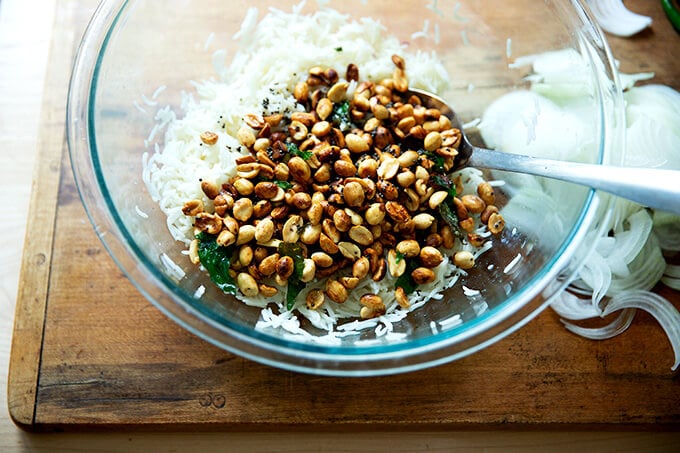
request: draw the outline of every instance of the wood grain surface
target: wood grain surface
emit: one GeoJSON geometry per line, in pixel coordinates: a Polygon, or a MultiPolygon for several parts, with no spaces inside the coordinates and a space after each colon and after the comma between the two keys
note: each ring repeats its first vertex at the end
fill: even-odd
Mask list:
{"type": "MultiPolygon", "coordinates": [[[[457,362],[414,373],[378,378],[341,379],[303,375],[260,365],[225,352],[202,341],[167,319],[137,292],[111,260],[93,232],[78,198],[64,145],[64,100],[69,65],[75,46],[74,24],[84,22],[73,2],[62,2],[57,14],[38,143],[38,155],[17,304],[7,399],[12,418],[21,426],[29,430],[89,429],[296,430],[397,430],[506,428],[599,429],[677,429],[680,418],[678,374],[670,371],[673,351],[657,323],[647,315],[639,313],[633,326],[623,335],[605,342],[592,342],[567,333],[551,311],[546,311],[526,327],[493,346],[457,362]]],[[[680,40],[655,8],[640,12],[654,15],[659,25],[629,41],[612,38],[611,44],[625,71],[655,70],[655,82],[680,87],[680,40]]],[[[679,302],[677,293],[660,289],[665,296],[679,302]]]]}

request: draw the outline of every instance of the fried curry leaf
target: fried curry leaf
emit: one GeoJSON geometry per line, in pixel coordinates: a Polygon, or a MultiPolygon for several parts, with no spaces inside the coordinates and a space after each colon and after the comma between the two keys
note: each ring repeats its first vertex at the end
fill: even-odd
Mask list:
{"type": "Polygon", "coordinates": [[[298,148],[296,144],[292,143],[288,143],[286,146],[289,154],[292,155],[298,156],[305,160],[309,160],[312,156],[314,154],[310,151],[303,151],[298,148]]]}
{"type": "Polygon", "coordinates": [[[448,176],[436,174],[432,178],[435,185],[440,187],[448,192],[448,196],[452,199],[456,197],[457,193],[456,191],[456,187],[454,182],[450,180],[448,176]]]}
{"type": "Polygon", "coordinates": [[[207,270],[212,280],[223,292],[234,295],[237,293],[237,285],[229,273],[230,266],[233,253],[233,247],[224,247],[219,245],[216,241],[216,236],[201,232],[195,237],[199,240],[198,247],[198,255],[201,263],[207,270]]]}
{"type": "Polygon", "coordinates": [[[287,181],[275,180],[274,183],[281,188],[285,190],[288,190],[292,188],[293,186],[291,183],[287,181]]]}
{"type": "Polygon", "coordinates": [[[414,259],[406,261],[406,269],[402,275],[396,280],[395,284],[395,288],[399,287],[403,288],[405,293],[408,295],[414,292],[418,285],[413,279],[411,275],[414,270],[418,267],[418,262],[414,259]]]}
{"type": "Polygon", "coordinates": [[[302,250],[299,245],[292,243],[282,242],[279,244],[278,251],[281,256],[288,256],[292,258],[294,263],[294,272],[288,280],[288,284],[286,296],[286,309],[291,311],[294,306],[297,295],[305,288],[306,283],[302,282],[301,279],[304,267],[304,259],[302,255],[302,250]]]}
{"type": "Polygon", "coordinates": [[[446,171],[444,167],[445,161],[445,159],[441,156],[440,156],[433,152],[426,152],[425,155],[433,162],[434,166],[433,168],[435,172],[439,173],[440,174],[444,174],[446,171]]]}
{"type": "Polygon", "coordinates": [[[455,183],[446,175],[435,174],[432,178],[434,185],[439,187],[447,192],[448,194],[444,201],[438,205],[438,209],[441,216],[447,223],[450,227],[454,235],[460,239],[464,237],[463,233],[459,225],[459,220],[454,207],[453,201],[457,194],[455,183]]]}
{"type": "Polygon", "coordinates": [[[462,231],[459,225],[459,220],[457,215],[452,207],[452,201],[448,197],[445,201],[439,204],[438,209],[440,214],[450,227],[452,231],[455,236],[462,240],[464,236],[462,231]]]}

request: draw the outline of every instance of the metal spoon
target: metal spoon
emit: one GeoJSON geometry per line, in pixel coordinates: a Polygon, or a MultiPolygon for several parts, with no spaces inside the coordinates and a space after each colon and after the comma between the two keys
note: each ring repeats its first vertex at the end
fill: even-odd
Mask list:
{"type": "Polygon", "coordinates": [[[537,158],[491,150],[473,146],[464,134],[462,125],[455,113],[444,100],[423,90],[411,89],[408,92],[418,96],[426,107],[438,109],[450,119],[452,126],[461,130],[463,138],[458,149],[459,153],[454,164],[454,170],[468,166],[516,172],[551,178],[587,186],[633,201],[642,205],[680,215],[680,171],[661,169],[613,166],[571,162],[537,158]]]}

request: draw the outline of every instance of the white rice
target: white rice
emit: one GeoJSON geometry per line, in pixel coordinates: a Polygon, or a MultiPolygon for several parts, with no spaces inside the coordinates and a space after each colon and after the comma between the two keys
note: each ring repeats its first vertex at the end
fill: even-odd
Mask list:
{"type": "MultiPolygon", "coordinates": [[[[149,135],[149,141],[165,129],[164,147],[155,146],[154,152],[143,156],[144,171],[143,178],[151,195],[167,218],[167,226],[174,238],[188,245],[193,237],[192,219],[180,211],[186,200],[202,199],[208,210],[213,206],[200,189],[200,179],[211,180],[220,185],[235,174],[235,159],[247,152],[235,138],[245,115],[251,113],[266,115],[277,113],[289,114],[302,108],[294,99],[292,91],[297,82],[306,79],[308,69],[313,66],[334,67],[342,74],[349,63],[358,65],[361,79],[377,81],[390,76],[395,68],[390,57],[396,53],[405,57],[410,86],[436,93],[444,90],[448,84],[448,75],[434,53],[409,53],[395,36],[386,35],[384,27],[373,19],[364,18],[354,21],[336,11],[324,9],[310,15],[302,15],[296,7],[291,14],[272,9],[258,22],[258,9],[249,8],[241,28],[233,37],[241,43],[229,66],[225,66],[226,54],[222,51],[216,51],[212,58],[219,79],[191,82],[196,93],[182,93],[181,116],[168,107],[159,109],[155,117],[157,124],[149,135]],[[217,145],[204,145],[198,137],[207,129],[219,135],[217,145]]],[[[310,282],[298,296],[295,308],[317,328],[328,334],[319,336],[311,335],[301,327],[294,310],[286,310],[283,289],[273,298],[236,296],[246,304],[263,308],[256,329],[284,332],[286,337],[337,345],[343,338],[372,328],[378,341],[400,341],[406,334],[394,332],[394,324],[432,299],[441,300],[443,291],[453,286],[464,273],[445,258],[444,262],[434,269],[436,276],[434,283],[422,285],[410,297],[411,307],[407,310],[400,308],[394,296],[395,279],[388,274],[380,283],[364,278],[343,305],[328,301],[318,310],[307,310],[303,299],[310,290],[325,287],[325,279],[310,282]],[[368,293],[380,294],[387,308],[386,314],[376,319],[360,320],[338,325],[338,320],[357,317],[361,308],[358,295],[368,293]]],[[[473,191],[483,179],[480,171],[466,168],[463,172],[463,184],[470,184],[473,191]]],[[[180,279],[185,275],[182,270],[163,253],[161,260],[171,274],[180,279]]],[[[411,36],[428,37],[429,22],[425,21],[422,29],[411,36]]],[[[206,289],[199,287],[194,296],[201,297],[206,289]]],[[[165,88],[161,87],[151,96],[154,100],[165,88]]],[[[478,256],[489,247],[475,250],[469,246],[478,256]]],[[[206,48],[214,39],[209,36],[206,48]]],[[[453,316],[452,323],[461,320],[453,316]]],[[[362,345],[372,341],[361,340],[362,345]]]]}

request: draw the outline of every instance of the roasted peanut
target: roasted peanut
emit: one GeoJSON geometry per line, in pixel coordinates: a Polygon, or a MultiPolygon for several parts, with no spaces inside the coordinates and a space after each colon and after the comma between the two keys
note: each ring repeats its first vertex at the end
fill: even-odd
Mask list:
{"type": "Polygon", "coordinates": [[[357,171],[357,175],[362,178],[370,178],[375,176],[378,168],[378,163],[375,159],[371,158],[366,158],[359,162],[357,171]]]}
{"type": "Polygon", "coordinates": [[[242,294],[247,297],[254,297],[259,294],[259,290],[258,285],[255,279],[248,273],[243,272],[238,274],[237,279],[237,285],[242,294]]]}
{"type": "Polygon", "coordinates": [[[398,223],[402,223],[412,219],[406,208],[400,204],[392,201],[388,201],[385,205],[386,212],[394,221],[398,223]]]}
{"type": "Polygon", "coordinates": [[[461,200],[468,211],[469,212],[477,214],[483,212],[486,206],[485,202],[481,198],[476,195],[466,194],[461,197],[461,200]]]}
{"type": "Polygon", "coordinates": [[[414,225],[416,229],[420,230],[424,230],[429,228],[434,222],[435,218],[431,214],[425,213],[420,213],[413,217],[414,225]]]}
{"type": "Polygon", "coordinates": [[[316,107],[316,112],[320,119],[324,121],[331,115],[333,108],[333,104],[330,99],[326,98],[322,98],[318,103],[316,107]]]}
{"type": "Polygon", "coordinates": [[[255,240],[259,243],[264,243],[272,239],[273,235],[275,231],[275,225],[271,219],[262,219],[255,227],[255,240]]]}
{"type": "Polygon", "coordinates": [[[405,291],[402,287],[397,287],[395,290],[395,298],[397,302],[402,308],[407,309],[410,307],[410,302],[407,295],[405,291]]]}
{"type": "Polygon", "coordinates": [[[365,192],[363,186],[358,182],[352,181],[347,183],[344,187],[343,192],[343,196],[344,200],[347,205],[352,207],[361,206],[364,202],[365,196],[365,192]]]}
{"type": "Polygon", "coordinates": [[[442,146],[442,137],[438,131],[432,131],[427,134],[424,139],[424,149],[427,151],[434,151],[442,146]]]}
{"type": "Polygon", "coordinates": [[[396,245],[396,251],[400,253],[405,257],[409,258],[418,256],[420,252],[420,246],[417,240],[409,239],[411,240],[404,240],[400,242],[396,245]]]}
{"type": "MultiPolygon", "coordinates": [[[[391,179],[396,175],[400,168],[400,163],[396,158],[392,157],[386,157],[379,166],[377,170],[377,175],[381,178],[387,180],[391,179]]],[[[390,156],[385,154],[384,156],[390,156]]]]}
{"type": "Polygon", "coordinates": [[[204,208],[203,202],[200,200],[194,199],[196,200],[191,200],[185,203],[182,209],[183,214],[190,216],[195,216],[200,213],[203,212],[204,208]]]}
{"type": "Polygon", "coordinates": [[[199,242],[197,239],[193,239],[190,244],[189,253],[190,261],[194,264],[200,264],[200,259],[198,253],[199,242]]]}
{"type": "Polygon", "coordinates": [[[293,243],[297,242],[300,238],[299,231],[303,224],[303,219],[298,215],[293,215],[288,218],[284,224],[282,231],[282,238],[284,242],[288,242],[293,243]]]}
{"type": "Polygon", "coordinates": [[[487,224],[490,231],[494,234],[500,234],[503,230],[505,226],[505,221],[502,215],[497,213],[493,213],[490,217],[487,224]]]}
{"type": "Polygon", "coordinates": [[[206,131],[200,134],[200,138],[203,143],[208,145],[212,145],[216,144],[218,140],[218,135],[215,133],[210,131],[206,131]]]}
{"type": "Polygon", "coordinates": [[[398,256],[396,249],[390,249],[388,252],[387,262],[390,273],[393,277],[399,277],[405,272],[406,268],[406,261],[403,256],[398,256]]]}
{"type": "Polygon", "coordinates": [[[329,279],[326,285],[325,294],[334,302],[342,304],[347,300],[348,296],[347,289],[340,283],[336,280],[329,279]]]}
{"type": "Polygon", "coordinates": [[[361,225],[355,225],[350,228],[348,234],[351,239],[358,244],[365,246],[368,246],[372,244],[374,240],[373,235],[369,229],[361,225]]]}
{"type": "Polygon", "coordinates": [[[264,276],[270,276],[276,272],[276,264],[281,256],[277,253],[267,256],[261,260],[258,266],[259,272],[264,276]]]}
{"type": "Polygon", "coordinates": [[[309,282],[313,280],[315,276],[316,270],[316,265],[312,258],[305,258],[303,261],[303,265],[302,274],[300,278],[301,282],[309,282]]]}
{"type": "Polygon", "coordinates": [[[215,199],[219,195],[220,191],[219,187],[215,183],[211,181],[203,180],[201,183],[201,189],[204,193],[209,199],[215,199]]]}
{"type": "Polygon", "coordinates": [[[431,269],[423,267],[418,267],[412,271],[411,276],[413,278],[414,282],[420,285],[431,283],[435,280],[435,274],[431,269]]]}
{"type": "Polygon", "coordinates": [[[286,280],[293,274],[294,270],[294,262],[292,257],[288,256],[282,256],[276,263],[275,269],[276,275],[282,279],[282,280],[286,280]]]}
{"type": "Polygon", "coordinates": [[[317,267],[321,267],[323,268],[330,267],[333,263],[333,259],[327,254],[323,252],[314,252],[311,256],[311,258],[317,267]]]}
{"type": "Polygon", "coordinates": [[[291,199],[291,204],[299,210],[304,210],[309,208],[312,204],[311,196],[305,192],[298,192],[293,195],[291,199]]]}
{"type": "Polygon", "coordinates": [[[288,167],[291,178],[292,177],[297,181],[301,183],[308,183],[311,179],[311,170],[308,164],[301,157],[295,156],[288,161],[288,167]]]}
{"type": "Polygon", "coordinates": [[[368,293],[361,296],[360,302],[363,306],[361,310],[360,315],[362,318],[366,319],[383,315],[386,311],[386,308],[380,296],[372,293],[368,293]]]}
{"type": "Polygon", "coordinates": [[[358,259],[353,263],[352,270],[352,275],[357,278],[361,279],[365,278],[368,273],[370,269],[370,265],[369,261],[367,257],[363,256],[358,259]]]}
{"type": "Polygon", "coordinates": [[[253,214],[253,206],[252,201],[248,198],[240,198],[235,201],[232,210],[233,217],[238,220],[244,222],[248,220],[253,214]]]}
{"type": "Polygon", "coordinates": [[[437,267],[438,265],[442,263],[444,258],[439,250],[431,246],[426,246],[420,249],[419,258],[421,263],[424,267],[431,268],[437,267]]]}
{"type": "Polygon", "coordinates": [[[239,248],[239,262],[244,266],[248,266],[251,264],[253,257],[253,248],[247,245],[245,245],[239,248]]]}
{"type": "Polygon", "coordinates": [[[259,219],[263,218],[270,214],[272,210],[272,203],[267,200],[261,200],[253,205],[253,216],[259,219]]]}
{"type": "Polygon", "coordinates": [[[436,209],[448,196],[449,195],[447,191],[436,191],[429,197],[428,202],[430,209],[436,209]]]}
{"type": "Polygon", "coordinates": [[[492,214],[497,213],[499,212],[498,208],[494,205],[487,205],[483,212],[480,214],[480,218],[479,218],[482,223],[487,224],[492,214]]]}
{"type": "Polygon", "coordinates": [[[345,142],[347,147],[351,152],[356,153],[364,153],[369,150],[369,146],[368,142],[358,135],[350,133],[345,136],[345,142]]]}
{"type": "Polygon", "coordinates": [[[338,103],[342,102],[345,98],[349,84],[346,82],[338,82],[332,86],[329,90],[327,94],[328,99],[334,103],[338,103]]]}
{"type": "MultiPolygon", "coordinates": [[[[337,243],[341,240],[341,234],[331,219],[324,219],[322,222],[322,231],[332,242],[337,243]]],[[[350,222],[351,224],[351,219],[350,222]]]]}
{"type": "Polygon", "coordinates": [[[258,183],[254,187],[254,191],[257,197],[261,199],[272,199],[277,195],[279,187],[278,185],[272,182],[267,181],[263,181],[258,183]]]}
{"type": "MultiPolygon", "coordinates": [[[[321,231],[321,224],[313,225],[309,224],[305,224],[301,229],[299,233],[299,240],[303,243],[309,245],[314,245],[320,241],[321,231]]],[[[284,241],[289,242],[295,242],[293,241],[286,241],[284,238],[284,241]]],[[[290,236],[291,239],[295,236],[290,236]]]]}
{"type": "Polygon", "coordinates": [[[298,82],[294,89],[294,97],[299,103],[303,104],[308,101],[309,93],[309,88],[306,82],[298,82]]]}
{"type": "Polygon", "coordinates": [[[356,212],[349,208],[345,208],[344,210],[347,215],[348,215],[353,226],[363,225],[363,218],[356,212]]]}
{"type": "Polygon", "coordinates": [[[347,232],[352,226],[351,217],[343,210],[338,208],[333,215],[333,222],[338,231],[343,232],[347,232]]]}
{"type": "Polygon", "coordinates": [[[223,225],[222,219],[216,215],[204,212],[201,212],[196,215],[194,222],[194,226],[201,231],[205,231],[209,234],[215,235],[220,233],[223,225]]]}
{"type": "Polygon", "coordinates": [[[361,251],[357,245],[353,243],[349,242],[341,241],[337,245],[340,252],[343,256],[351,260],[355,260],[361,257],[361,251]]]}
{"type": "Polygon", "coordinates": [[[471,252],[467,251],[459,251],[454,254],[453,261],[454,265],[460,268],[465,270],[470,269],[475,266],[475,260],[474,256],[471,252]]]}
{"type": "Polygon", "coordinates": [[[316,289],[309,292],[306,297],[306,304],[307,308],[312,310],[316,310],[322,306],[324,302],[325,298],[324,293],[317,289],[316,289]]]}
{"type": "Polygon", "coordinates": [[[475,223],[474,219],[470,217],[470,218],[465,219],[459,221],[459,225],[461,229],[469,233],[474,231],[475,227],[475,223]]]}
{"type": "Polygon", "coordinates": [[[382,203],[374,203],[369,206],[365,213],[366,222],[370,225],[377,225],[383,222],[386,212],[385,205],[382,203]]]}
{"type": "Polygon", "coordinates": [[[480,197],[487,205],[491,205],[495,204],[495,192],[493,186],[487,182],[481,182],[477,188],[477,192],[480,197]]]}

